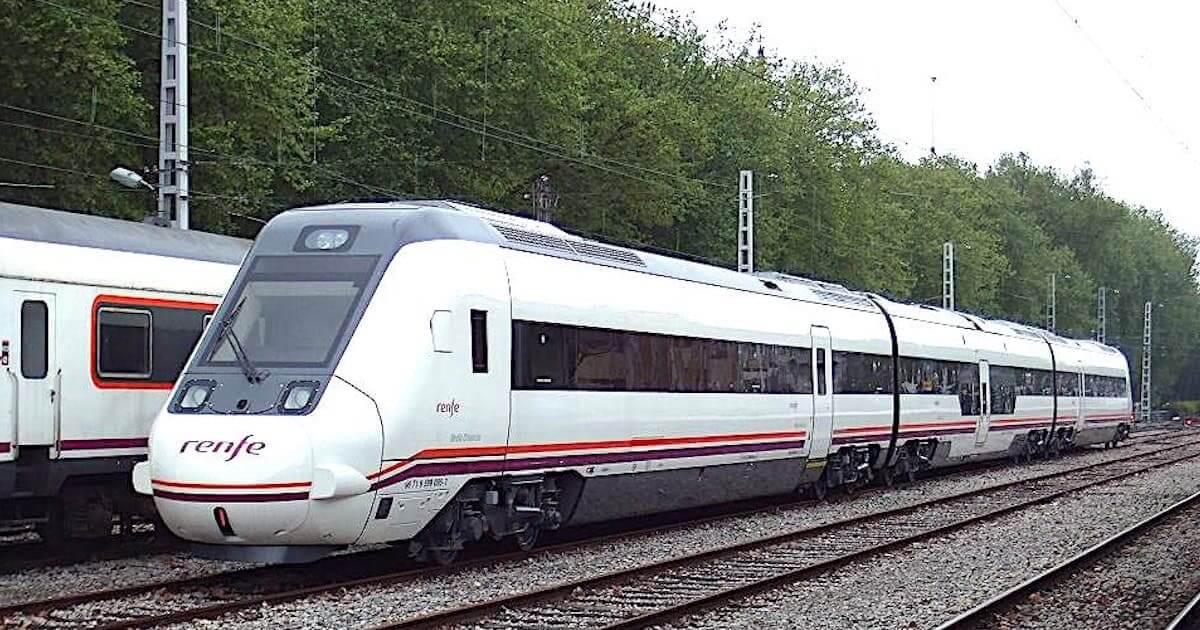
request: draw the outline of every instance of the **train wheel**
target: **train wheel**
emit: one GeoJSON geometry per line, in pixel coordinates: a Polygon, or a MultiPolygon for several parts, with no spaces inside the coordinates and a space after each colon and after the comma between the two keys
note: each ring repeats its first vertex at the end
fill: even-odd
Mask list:
{"type": "Polygon", "coordinates": [[[893,487],[895,479],[895,475],[892,467],[886,466],[881,469],[881,477],[883,485],[888,488],[893,487]]]}
{"type": "Polygon", "coordinates": [[[536,544],[540,534],[541,528],[531,524],[522,531],[513,535],[513,541],[519,550],[527,552],[531,550],[536,544]]]}
{"type": "Polygon", "coordinates": [[[814,499],[820,502],[825,500],[827,496],[827,487],[824,480],[824,476],[823,476],[811,484],[811,492],[814,499]]]}
{"type": "Polygon", "coordinates": [[[426,548],[423,553],[422,561],[431,562],[441,566],[448,566],[453,563],[457,559],[458,551],[453,549],[434,549],[426,548]]]}

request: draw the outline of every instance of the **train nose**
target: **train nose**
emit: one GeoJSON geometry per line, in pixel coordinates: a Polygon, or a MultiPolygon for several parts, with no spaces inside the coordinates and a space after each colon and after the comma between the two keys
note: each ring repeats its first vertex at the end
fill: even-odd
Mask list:
{"type": "Polygon", "coordinates": [[[150,484],[159,513],[168,527],[180,537],[194,542],[224,544],[280,544],[305,521],[309,508],[309,497],[313,484],[312,448],[307,433],[285,418],[209,417],[204,424],[189,422],[156,422],[150,449],[150,484]]]}

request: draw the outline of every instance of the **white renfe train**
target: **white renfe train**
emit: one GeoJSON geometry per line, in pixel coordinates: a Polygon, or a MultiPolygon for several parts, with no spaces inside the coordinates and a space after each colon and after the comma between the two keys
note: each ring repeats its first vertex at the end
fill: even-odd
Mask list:
{"type": "Polygon", "coordinates": [[[150,514],[153,506],[132,491],[128,472],[145,457],[149,428],[192,351],[206,321],[230,285],[250,241],[196,232],[183,232],[136,223],[0,202],[0,528],[35,526],[45,539],[90,538],[110,535],[115,515],[150,514]]]}
{"type": "Polygon", "coordinates": [[[547,225],[449,201],[342,204],[284,212],[264,228],[151,434],[150,458],[133,471],[138,492],[152,493],[164,522],[206,556],[301,562],[353,543],[404,542],[414,555],[445,563],[470,540],[510,538],[527,548],[543,529],[760,496],[839,487],[973,459],[1051,452],[1068,445],[1116,443],[1132,421],[1127,364],[1119,351],[1093,342],[1068,340],[1025,326],[896,302],[830,285],[777,274],[747,274],[580,239],[547,225]]]}

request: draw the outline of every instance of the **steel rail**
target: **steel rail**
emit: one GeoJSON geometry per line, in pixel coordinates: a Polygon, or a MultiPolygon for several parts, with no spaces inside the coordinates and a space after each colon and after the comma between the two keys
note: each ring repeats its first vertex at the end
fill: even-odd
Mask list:
{"type": "MultiPolygon", "coordinates": [[[[408,618],[376,626],[376,630],[390,629],[435,628],[457,624],[466,624],[483,619],[504,608],[524,607],[566,599],[580,590],[590,590],[623,584],[654,574],[733,556],[739,553],[776,546],[844,528],[911,512],[961,499],[979,496],[1017,486],[1065,476],[1127,462],[1134,458],[1162,454],[1188,445],[1180,445],[1131,457],[1099,462],[1076,468],[993,485],[927,501],[761,538],[731,546],[678,557],[663,561],[460,607],[408,618]]],[[[742,596],[795,581],[811,574],[825,571],[861,558],[959,529],[968,525],[1052,500],[1073,492],[1200,456],[1200,451],[1089,482],[953,523],[815,564],[746,586],[729,589],[718,594],[640,616],[608,627],[613,628],[632,628],[653,625],[742,596]]]]}
{"type": "Polygon", "coordinates": [[[1165,630],[1193,630],[1200,627],[1200,593],[1197,593],[1166,626],[1165,630]]]}
{"type": "Polygon", "coordinates": [[[1088,548],[1056,566],[1036,575],[939,625],[936,630],[961,630],[982,626],[994,616],[1005,613],[1031,593],[1070,579],[1082,568],[1106,557],[1118,549],[1126,545],[1166,518],[1200,503],[1199,491],[1088,548]]]}
{"type": "MultiPolygon", "coordinates": [[[[108,629],[145,627],[195,619],[210,618],[263,604],[280,603],[340,589],[364,586],[383,586],[412,578],[451,574],[524,558],[568,551],[585,545],[600,544],[633,536],[661,533],[718,521],[774,511],[788,511],[812,506],[813,501],[791,501],[744,510],[725,512],[704,517],[632,529],[620,529],[609,534],[573,539],[523,552],[496,554],[460,562],[448,567],[425,567],[292,589],[155,616],[114,622],[104,627],[108,629]]],[[[8,604],[0,607],[0,619],[19,614],[32,614],[84,604],[131,597],[162,590],[176,590],[209,588],[233,581],[250,580],[267,577],[281,569],[277,566],[261,566],[250,568],[75,594],[59,597],[8,604]]],[[[1063,471],[1034,476],[1014,483],[1044,479],[1176,450],[1200,441],[1168,445],[1163,448],[1133,454],[1063,471]]],[[[342,562],[351,557],[361,559],[363,555],[390,553],[386,550],[343,555],[320,561],[326,565],[342,562]]],[[[950,476],[978,471],[978,467],[946,469],[950,476]]],[[[983,468],[1009,466],[1006,459],[982,464],[983,468]]],[[[866,494],[862,493],[837,500],[853,500],[866,494]]],[[[873,488],[872,491],[883,491],[887,488],[873,488]]]]}

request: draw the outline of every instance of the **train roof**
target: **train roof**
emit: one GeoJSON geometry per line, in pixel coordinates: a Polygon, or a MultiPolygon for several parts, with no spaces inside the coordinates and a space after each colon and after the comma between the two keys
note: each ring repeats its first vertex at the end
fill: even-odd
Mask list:
{"type": "Polygon", "coordinates": [[[131,221],[94,216],[74,212],[48,209],[0,201],[0,238],[7,238],[186,259],[237,265],[241,262],[252,242],[248,240],[197,231],[171,229],[131,221]]]}
{"type": "MultiPolygon", "coordinates": [[[[742,273],[714,265],[589,240],[565,231],[551,224],[451,200],[388,200],[339,203],[293,209],[304,211],[369,211],[373,210],[412,211],[439,209],[456,211],[477,217],[493,228],[494,235],[484,235],[476,229],[469,229],[447,237],[496,243],[502,247],[604,265],[613,266],[684,280],[853,309],[876,312],[883,308],[890,315],[932,324],[1047,342],[1084,351],[1122,355],[1118,349],[1090,340],[1072,340],[1029,325],[1003,320],[995,320],[924,304],[900,302],[879,295],[852,290],[840,285],[777,272],[742,273]]],[[[382,227],[390,227],[394,220],[381,213],[377,219],[382,227]]],[[[370,220],[370,213],[356,213],[361,218],[370,220]]]]}

